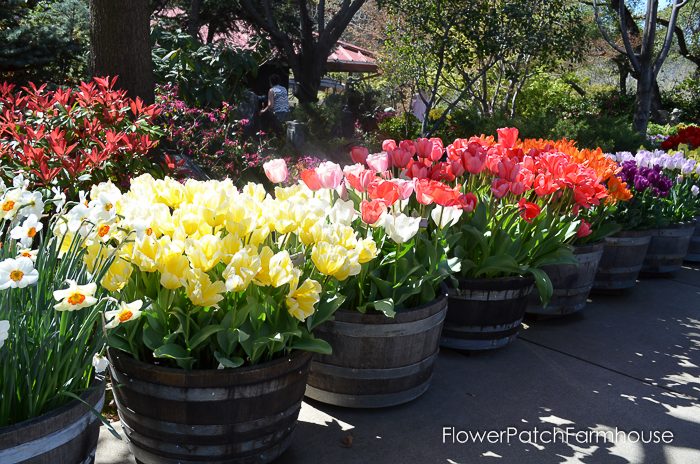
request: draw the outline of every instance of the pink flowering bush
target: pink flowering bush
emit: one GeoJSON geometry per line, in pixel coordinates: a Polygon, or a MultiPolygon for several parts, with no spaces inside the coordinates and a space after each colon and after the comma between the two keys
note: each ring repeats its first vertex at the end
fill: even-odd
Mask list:
{"type": "Polygon", "coordinates": [[[245,119],[238,119],[235,107],[225,101],[217,109],[201,108],[189,106],[178,96],[176,87],[168,85],[159,87],[157,101],[162,111],[162,121],[165,133],[162,143],[163,149],[174,154],[188,156],[212,178],[239,178],[243,177],[257,179],[262,178],[262,164],[267,160],[270,138],[263,132],[259,132],[249,137],[244,137],[244,131],[249,122],[245,119]]]}

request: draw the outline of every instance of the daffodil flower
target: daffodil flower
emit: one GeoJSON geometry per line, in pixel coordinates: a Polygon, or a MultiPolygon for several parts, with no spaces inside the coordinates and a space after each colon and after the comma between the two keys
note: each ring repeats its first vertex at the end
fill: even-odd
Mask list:
{"type": "Polygon", "coordinates": [[[92,306],[98,301],[94,296],[97,288],[95,283],[91,283],[84,285],[78,285],[76,281],[70,279],[66,281],[69,285],[69,289],[57,290],[53,292],[54,299],[59,302],[53,308],[58,311],[73,311],[92,306]]]}
{"type": "Polygon", "coordinates": [[[119,325],[139,318],[142,312],[141,309],[143,305],[142,300],[136,300],[130,303],[124,302],[120,302],[117,309],[108,311],[105,312],[105,319],[108,321],[104,328],[113,329],[119,325]]]}

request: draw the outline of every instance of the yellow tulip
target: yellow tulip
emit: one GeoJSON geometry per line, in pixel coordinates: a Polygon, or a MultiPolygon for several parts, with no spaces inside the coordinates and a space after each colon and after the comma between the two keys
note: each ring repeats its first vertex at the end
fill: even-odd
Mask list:
{"type": "Polygon", "coordinates": [[[171,252],[160,255],[158,261],[158,270],[161,275],[160,282],[163,287],[172,290],[185,286],[187,274],[190,269],[190,263],[186,256],[176,252],[171,252]]]}
{"type": "Polygon", "coordinates": [[[322,288],[320,283],[311,279],[307,279],[302,285],[297,288],[291,288],[286,300],[287,309],[292,316],[301,321],[303,321],[314,313],[316,304],[320,301],[320,295],[322,288]]]}
{"type": "Polygon", "coordinates": [[[133,271],[133,267],[131,263],[121,258],[117,257],[112,263],[100,283],[104,288],[111,292],[115,292],[121,290],[128,282],[133,271]]]}
{"type": "Polygon", "coordinates": [[[158,243],[152,235],[151,236],[146,236],[140,240],[137,239],[135,243],[131,260],[135,264],[143,271],[148,272],[155,272],[157,268],[156,258],[158,253],[158,243]]]}
{"type": "Polygon", "coordinates": [[[212,282],[208,274],[198,269],[194,269],[187,272],[186,289],[187,296],[194,305],[204,307],[215,306],[224,298],[222,294],[226,290],[224,282],[217,280],[212,282]]]}
{"type": "Polygon", "coordinates": [[[185,253],[189,259],[192,266],[205,272],[209,271],[220,262],[222,255],[222,247],[220,238],[213,235],[205,235],[198,239],[188,238],[185,242],[185,253]]]}
{"type": "Polygon", "coordinates": [[[255,282],[261,286],[268,286],[279,287],[291,281],[294,277],[294,273],[295,269],[292,262],[289,253],[285,250],[276,254],[268,247],[266,246],[261,249],[260,256],[261,268],[255,278],[255,282]]]}
{"type": "Polygon", "coordinates": [[[311,258],[318,271],[325,275],[333,275],[339,272],[342,268],[345,262],[347,250],[341,246],[332,244],[327,242],[320,242],[315,244],[311,254],[311,258]]]}
{"type": "Polygon", "coordinates": [[[260,256],[258,256],[256,247],[248,245],[233,255],[228,266],[224,271],[222,276],[226,281],[226,288],[228,291],[241,292],[245,290],[251,282],[262,269],[260,256]]]}
{"type": "Polygon", "coordinates": [[[377,256],[378,252],[376,242],[370,237],[362,239],[357,242],[357,249],[359,252],[358,260],[360,264],[364,264],[372,260],[377,256]]]}

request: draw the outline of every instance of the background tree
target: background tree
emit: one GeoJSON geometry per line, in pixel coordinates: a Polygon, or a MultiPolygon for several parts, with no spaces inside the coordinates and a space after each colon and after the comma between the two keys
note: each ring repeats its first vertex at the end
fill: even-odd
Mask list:
{"type": "Polygon", "coordinates": [[[149,104],[154,101],[154,82],[149,33],[151,8],[147,0],[125,0],[118,2],[110,0],[90,0],[91,32],[91,55],[90,66],[94,76],[119,76],[117,87],[125,89],[131,98],[140,97],[149,104]]]}
{"type": "Polygon", "coordinates": [[[20,84],[30,81],[43,82],[55,85],[76,82],[85,76],[89,29],[89,17],[87,0],[30,1],[22,0],[4,0],[0,13],[0,80],[8,79],[20,84]]]}
{"type": "Polygon", "coordinates": [[[354,16],[367,0],[342,0],[332,11],[326,8],[326,1],[286,0],[275,1],[269,0],[239,0],[244,19],[257,29],[268,35],[272,43],[289,65],[294,76],[297,87],[297,96],[301,104],[305,105],[316,102],[321,80],[324,74],[327,59],[339,39],[354,16]]]}
{"type": "Polygon", "coordinates": [[[646,134],[652,107],[652,102],[658,74],[670,51],[680,10],[690,0],[671,0],[670,6],[671,10],[667,23],[666,32],[661,46],[657,48],[656,37],[659,15],[659,0],[646,0],[646,5],[641,36],[639,41],[633,42],[630,32],[631,26],[630,21],[634,22],[634,18],[630,18],[630,9],[624,0],[619,0],[615,18],[620,34],[621,45],[614,39],[605,23],[601,18],[601,1],[593,0],[593,5],[596,21],[603,36],[612,48],[626,56],[637,80],[633,126],[641,134],[646,134]]]}

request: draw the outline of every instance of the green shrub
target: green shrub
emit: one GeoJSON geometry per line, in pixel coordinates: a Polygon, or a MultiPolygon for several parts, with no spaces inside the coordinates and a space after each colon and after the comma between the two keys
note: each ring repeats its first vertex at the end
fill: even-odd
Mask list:
{"type": "Polygon", "coordinates": [[[385,139],[403,140],[406,139],[414,139],[420,136],[421,126],[421,122],[412,114],[407,112],[402,114],[384,117],[378,124],[378,130],[380,138],[385,139]]]}
{"type": "Polygon", "coordinates": [[[580,148],[591,148],[600,147],[605,151],[611,152],[624,151],[635,151],[645,143],[645,138],[639,135],[633,128],[627,117],[623,117],[591,115],[591,116],[574,119],[560,119],[548,136],[556,139],[564,137],[575,140],[580,148]]]}

